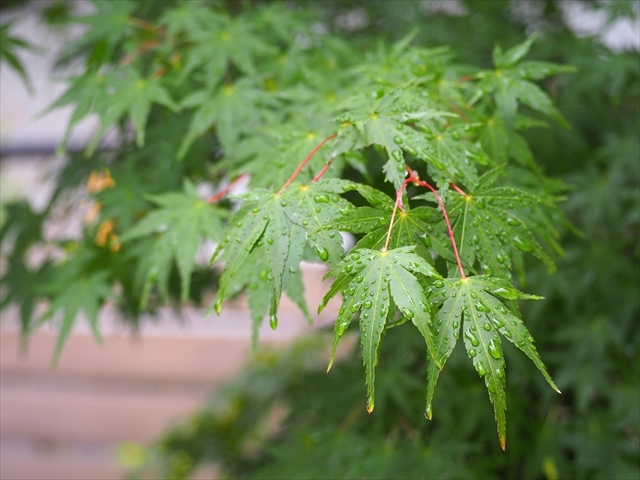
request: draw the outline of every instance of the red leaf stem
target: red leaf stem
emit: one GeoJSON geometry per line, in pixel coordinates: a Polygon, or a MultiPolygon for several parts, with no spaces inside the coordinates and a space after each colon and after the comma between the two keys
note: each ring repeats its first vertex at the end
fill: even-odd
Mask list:
{"type": "Polygon", "coordinates": [[[285,190],[293,181],[298,175],[319,149],[330,140],[336,137],[338,134],[332,134],[323,140],[311,151],[286,182],[283,186],[278,193],[280,196],[285,190]]]}
{"type": "Polygon", "coordinates": [[[211,196],[207,199],[207,203],[211,204],[217,202],[221,200],[228,195],[231,190],[242,180],[248,176],[246,173],[241,175],[230,183],[224,188],[222,190],[211,196]]]}
{"type": "Polygon", "coordinates": [[[314,183],[321,179],[322,177],[327,171],[331,165],[333,158],[331,158],[323,167],[321,171],[312,179],[311,183],[314,183]]]}
{"type": "Polygon", "coordinates": [[[452,183],[450,183],[450,185],[454,190],[460,194],[465,197],[467,197],[467,194],[461,189],[456,185],[452,183]]]}
{"type": "Polygon", "coordinates": [[[415,181],[417,177],[413,176],[413,172],[403,183],[396,193],[396,199],[393,210],[391,219],[384,246],[382,250],[383,252],[387,250],[390,241],[390,237],[392,230],[394,222],[397,209],[400,206],[403,211],[404,209],[401,203],[401,199],[403,191],[408,183],[415,181]]]}
{"type": "MultiPolygon", "coordinates": [[[[441,198],[436,189],[426,182],[421,181],[417,173],[407,166],[410,175],[407,181],[411,181],[416,185],[428,188],[435,195],[443,214],[447,227],[448,233],[462,280],[466,278],[454,236],[452,229],[444,203],[441,198]]],[[[462,192],[464,194],[461,190],[455,187],[456,191],[462,192]]]]}

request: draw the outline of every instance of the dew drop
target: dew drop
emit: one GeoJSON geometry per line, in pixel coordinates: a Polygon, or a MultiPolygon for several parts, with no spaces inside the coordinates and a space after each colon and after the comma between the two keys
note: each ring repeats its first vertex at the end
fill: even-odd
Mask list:
{"type": "Polygon", "coordinates": [[[355,278],[356,282],[361,283],[362,283],[363,279],[363,277],[361,274],[359,275],[355,278]]]}
{"type": "Polygon", "coordinates": [[[515,246],[520,250],[524,252],[529,252],[533,251],[533,247],[529,244],[523,241],[520,237],[516,235],[516,236],[512,237],[512,240],[515,246]]]}
{"type": "Polygon", "coordinates": [[[413,317],[415,316],[414,312],[406,308],[402,308],[401,311],[404,316],[409,319],[415,318],[413,317]]]}
{"type": "Polygon", "coordinates": [[[499,341],[498,342],[495,338],[490,341],[490,342],[488,346],[488,350],[490,355],[495,359],[500,359],[502,352],[501,347],[499,341]]]}
{"type": "Polygon", "coordinates": [[[276,315],[274,314],[272,315],[270,315],[269,320],[270,326],[272,330],[276,330],[278,325],[278,319],[276,315]]]}
{"type": "Polygon", "coordinates": [[[314,201],[317,203],[329,203],[329,198],[325,195],[317,195],[315,196],[314,197],[314,201]]]}
{"type": "Polygon", "coordinates": [[[314,245],[314,249],[319,258],[323,261],[327,261],[329,257],[328,251],[324,248],[316,245],[315,247],[314,245]]]}
{"type": "Polygon", "coordinates": [[[399,136],[395,136],[394,139],[393,139],[395,143],[399,145],[403,143],[403,139],[399,136]]]}
{"type": "Polygon", "coordinates": [[[472,331],[468,329],[464,331],[464,335],[474,347],[480,346],[479,345],[479,341],[477,337],[474,333],[470,332],[472,331]]]}
{"type": "Polygon", "coordinates": [[[344,270],[348,273],[352,271],[353,270],[353,266],[351,265],[346,265],[344,270]]]}
{"type": "Polygon", "coordinates": [[[475,362],[475,367],[480,377],[482,377],[486,375],[487,374],[487,370],[484,364],[480,359],[479,361],[475,362]]]}
{"type": "Polygon", "coordinates": [[[367,300],[367,301],[364,302],[363,305],[364,308],[368,309],[372,307],[372,302],[367,300]]]}

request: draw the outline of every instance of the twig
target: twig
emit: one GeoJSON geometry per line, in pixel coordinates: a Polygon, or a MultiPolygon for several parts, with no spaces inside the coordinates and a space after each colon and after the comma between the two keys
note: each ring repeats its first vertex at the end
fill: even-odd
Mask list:
{"type": "Polygon", "coordinates": [[[330,140],[336,137],[338,134],[332,134],[323,140],[311,151],[286,182],[283,186],[278,193],[280,196],[285,190],[293,181],[298,175],[319,149],[330,140]]]}
{"type": "Polygon", "coordinates": [[[212,204],[217,202],[221,200],[228,195],[231,190],[242,180],[249,175],[246,173],[241,175],[233,181],[220,191],[215,194],[211,196],[207,199],[207,203],[212,204]]]}

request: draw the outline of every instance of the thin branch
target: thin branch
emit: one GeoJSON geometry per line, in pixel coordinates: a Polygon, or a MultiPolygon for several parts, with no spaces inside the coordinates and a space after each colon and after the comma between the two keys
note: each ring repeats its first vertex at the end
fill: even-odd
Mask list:
{"type": "Polygon", "coordinates": [[[320,148],[330,140],[336,137],[338,134],[332,134],[323,140],[311,151],[286,182],[283,186],[278,193],[280,196],[299,174],[306,165],[320,148]]]}
{"type": "Polygon", "coordinates": [[[334,158],[332,157],[324,166],[320,172],[312,179],[311,183],[314,183],[320,180],[322,177],[328,170],[331,165],[334,158]]]}
{"type": "Polygon", "coordinates": [[[207,203],[212,204],[217,202],[221,200],[228,195],[231,190],[242,180],[249,175],[246,173],[241,175],[233,181],[220,191],[215,194],[211,196],[207,199],[207,203]]]}

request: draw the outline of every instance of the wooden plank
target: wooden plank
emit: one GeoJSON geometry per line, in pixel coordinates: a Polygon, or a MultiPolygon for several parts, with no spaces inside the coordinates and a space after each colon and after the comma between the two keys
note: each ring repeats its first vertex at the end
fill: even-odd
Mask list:
{"type": "Polygon", "coordinates": [[[158,438],[170,425],[186,418],[203,404],[207,394],[195,394],[191,392],[164,392],[160,395],[144,392],[64,391],[43,391],[37,388],[13,387],[3,387],[0,399],[2,406],[0,410],[1,436],[8,437],[29,438],[47,442],[121,442],[127,440],[142,442],[150,442],[158,438]]]}

